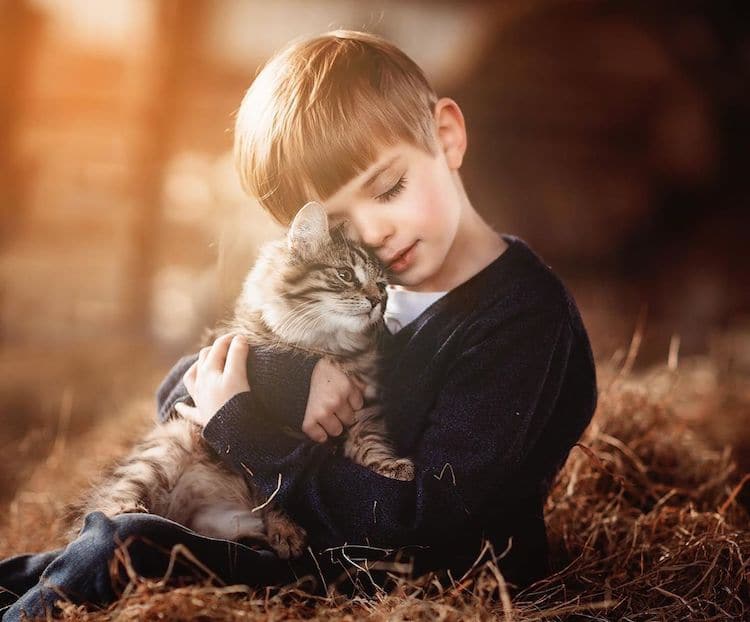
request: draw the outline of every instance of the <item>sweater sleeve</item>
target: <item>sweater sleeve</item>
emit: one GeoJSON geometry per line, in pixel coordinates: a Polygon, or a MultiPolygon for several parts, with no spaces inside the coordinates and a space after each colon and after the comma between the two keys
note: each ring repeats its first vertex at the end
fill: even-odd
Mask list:
{"type": "Polygon", "coordinates": [[[178,360],[176,364],[172,367],[157,389],[156,393],[157,415],[157,420],[162,423],[171,418],[175,414],[174,407],[178,402],[188,402],[192,404],[187,390],[182,380],[183,375],[197,358],[198,354],[194,354],[184,356],[178,360]]]}
{"type": "Polygon", "coordinates": [[[335,451],[335,445],[300,442],[281,434],[269,422],[245,416],[248,394],[241,394],[228,402],[207,425],[203,435],[221,457],[250,480],[244,465],[252,472],[252,481],[313,533],[321,535],[317,545],[334,546],[347,542],[390,547],[434,541],[464,527],[500,497],[510,502],[516,476],[551,415],[567,369],[573,336],[567,313],[540,312],[533,317],[517,316],[500,324],[465,349],[450,368],[415,453],[416,480],[407,482],[388,479],[352,462],[335,451]]]}
{"type": "MultiPolygon", "coordinates": [[[[259,416],[276,416],[300,429],[304,417],[308,396],[312,371],[319,358],[313,355],[302,355],[295,352],[274,351],[263,348],[251,348],[248,355],[247,372],[253,395],[252,401],[259,402],[254,408],[259,416]]],[[[197,354],[192,354],[181,358],[171,369],[158,388],[156,394],[158,421],[163,422],[173,416],[175,404],[184,401],[192,405],[192,401],[182,380],[184,374],[197,358],[197,354]]]]}

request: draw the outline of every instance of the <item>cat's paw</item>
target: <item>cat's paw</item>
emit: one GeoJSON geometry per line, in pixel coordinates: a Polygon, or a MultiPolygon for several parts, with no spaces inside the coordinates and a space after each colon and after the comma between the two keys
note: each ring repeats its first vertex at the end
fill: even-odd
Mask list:
{"type": "Polygon", "coordinates": [[[276,513],[272,516],[267,517],[267,522],[266,526],[268,541],[271,547],[281,559],[290,559],[299,557],[304,553],[307,542],[307,535],[305,530],[290,519],[284,515],[276,513]]]}
{"type": "Polygon", "coordinates": [[[415,475],[415,468],[413,462],[407,458],[401,458],[397,459],[391,460],[385,462],[374,470],[379,474],[389,478],[404,481],[410,481],[414,479],[415,475]]]}

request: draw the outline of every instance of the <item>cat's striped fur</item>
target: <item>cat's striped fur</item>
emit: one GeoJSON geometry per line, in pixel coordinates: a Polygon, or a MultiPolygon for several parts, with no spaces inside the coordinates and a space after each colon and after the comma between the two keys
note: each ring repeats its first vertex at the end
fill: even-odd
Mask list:
{"type": "MultiPolygon", "coordinates": [[[[382,266],[360,246],[347,239],[340,227],[329,232],[325,212],[320,204],[307,204],[296,217],[286,238],[265,245],[247,278],[231,320],[214,333],[237,332],[243,334],[253,347],[302,350],[327,356],[349,374],[354,374],[366,383],[368,402],[376,398],[377,343],[384,326],[382,315],[386,305],[385,280],[382,266]]],[[[267,543],[283,558],[301,554],[306,534],[271,503],[256,511],[264,502],[242,476],[227,469],[203,441],[199,428],[175,413],[172,419],[156,427],[86,500],[82,513],[99,510],[107,514],[144,511],[164,516],[207,536],[267,543]]],[[[356,423],[349,429],[343,445],[346,457],[385,476],[397,479],[413,479],[412,461],[394,456],[376,403],[356,412],[356,423]]]]}

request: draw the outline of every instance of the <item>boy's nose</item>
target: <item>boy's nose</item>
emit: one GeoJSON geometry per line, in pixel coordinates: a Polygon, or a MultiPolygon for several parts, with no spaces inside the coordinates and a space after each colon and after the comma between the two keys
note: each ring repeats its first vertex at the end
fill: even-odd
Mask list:
{"type": "Polygon", "coordinates": [[[361,242],[371,249],[377,249],[382,247],[393,232],[393,226],[383,218],[377,218],[370,215],[358,215],[354,214],[351,219],[354,226],[360,238],[361,242]]]}

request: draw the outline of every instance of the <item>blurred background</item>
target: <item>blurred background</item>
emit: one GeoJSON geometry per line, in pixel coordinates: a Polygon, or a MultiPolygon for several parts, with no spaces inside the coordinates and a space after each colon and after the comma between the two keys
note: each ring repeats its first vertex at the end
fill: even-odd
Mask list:
{"type": "Polygon", "coordinates": [[[113,416],[135,395],[151,399],[157,384],[178,357],[194,349],[203,329],[228,311],[259,244],[280,232],[239,188],[230,154],[234,111],[263,61],[292,38],[340,27],[370,30],[392,39],[423,67],[439,93],[457,99],[467,119],[469,148],[462,175],[474,205],[497,229],[523,237],[563,277],[580,305],[598,361],[622,361],[634,335],[641,342],[636,365],[676,362],[681,355],[711,355],[728,367],[750,369],[750,298],[748,237],[750,186],[750,5],[743,0],[583,1],[521,0],[508,2],[236,0],[0,0],[0,414],[2,418],[0,500],[9,497],[25,472],[17,466],[43,458],[54,443],[104,417],[113,416]]]}

